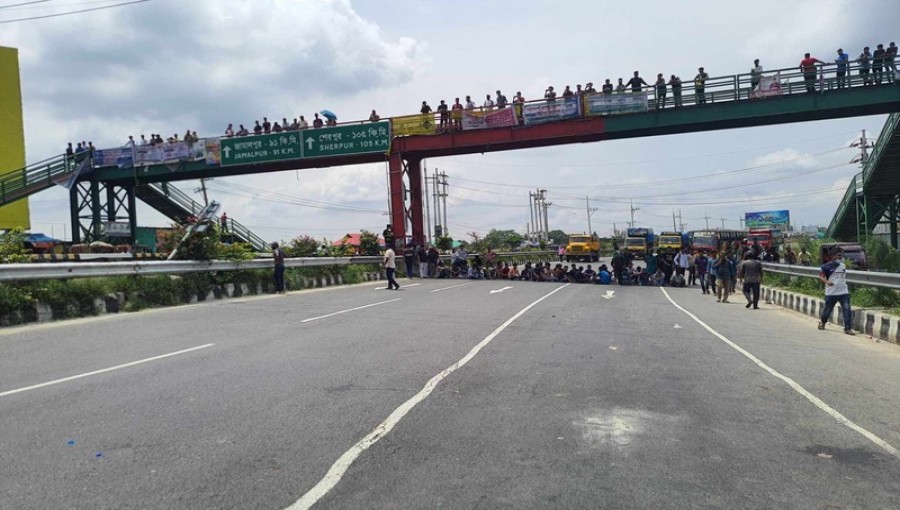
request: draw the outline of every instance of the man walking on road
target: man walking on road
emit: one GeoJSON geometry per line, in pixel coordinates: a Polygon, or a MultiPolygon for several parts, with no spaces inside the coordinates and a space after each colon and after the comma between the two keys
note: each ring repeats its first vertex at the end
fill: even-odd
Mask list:
{"type": "Polygon", "coordinates": [[[748,252],[743,260],[737,268],[737,278],[743,279],[743,293],[747,301],[746,308],[759,309],[758,304],[760,296],[760,287],[763,274],[763,267],[761,263],[752,252],[748,252]]]}
{"type": "Polygon", "coordinates": [[[843,252],[839,249],[832,255],[832,260],[822,266],[819,275],[819,280],[825,284],[825,304],[818,327],[819,330],[824,330],[836,303],[840,303],[843,315],[844,333],[850,335],[855,335],[852,326],[852,315],[849,290],[846,280],[846,267],[843,260],[844,256],[843,252]]]}
{"type": "Polygon", "coordinates": [[[400,286],[395,280],[394,275],[396,270],[395,251],[388,245],[385,250],[383,262],[386,271],[386,275],[388,282],[387,290],[395,289],[399,290],[400,286]]]}

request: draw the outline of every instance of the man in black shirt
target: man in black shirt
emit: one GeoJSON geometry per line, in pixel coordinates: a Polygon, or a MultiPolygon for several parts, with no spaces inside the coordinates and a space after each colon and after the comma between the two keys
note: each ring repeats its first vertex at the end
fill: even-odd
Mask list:
{"type": "MultiPolygon", "coordinates": [[[[442,131],[445,130],[449,122],[449,117],[448,106],[443,99],[441,100],[439,106],[436,108],[440,115],[440,128],[442,131]]],[[[427,112],[422,111],[426,114],[427,112]]]]}
{"type": "Polygon", "coordinates": [[[886,52],[883,44],[878,44],[877,49],[873,52],[872,65],[872,70],[875,83],[881,84],[883,80],[883,68],[886,52]]]}
{"type": "Polygon", "coordinates": [[[648,86],[647,82],[645,82],[643,78],[640,77],[638,71],[634,71],[633,77],[626,84],[631,87],[632,93],[637,93],[641,91],[642,86],[648,86]]]}
{"type": "Polygon", "coordinates": [[[602,86],[602,91],[604,94],[611,95],[613,91],[613,86],[610,80],[611,79],[606,79],[604,84],[602,86]]]}
{"type": "Polygon", "coordinates": [[[263,131],[266,135],[271,133],[271,124],[265,116],[262,125],[263,131]]]}

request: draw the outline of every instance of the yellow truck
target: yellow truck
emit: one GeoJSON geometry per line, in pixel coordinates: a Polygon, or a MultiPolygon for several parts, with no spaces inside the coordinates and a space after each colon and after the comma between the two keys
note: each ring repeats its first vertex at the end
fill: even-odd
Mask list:
{"type": "Polygon", "coordinates": [[[600,253],[600,245],[599,238],[593,235],[585,234],[570,234],[568,238],[568,242],[565,249],[565,259],[567,262],[583,260],[591,262],[599,261],[600,253]]]}
{"type": "Polygon", "coordinates": [[[663,232],[658,236],[657,246],[659,253],[672,253],[672,254],[680,252],[684,246],[682,234],[679,232],[663,232]]]}

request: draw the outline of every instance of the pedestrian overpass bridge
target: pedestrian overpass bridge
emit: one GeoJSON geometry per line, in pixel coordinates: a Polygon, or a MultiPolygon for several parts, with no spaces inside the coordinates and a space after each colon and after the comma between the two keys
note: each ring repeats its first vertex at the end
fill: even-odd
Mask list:
{"type": "MultiPolygon", "coordinates": [[[[699,132],[900,112],[900,85],[864,86],[852,67],[844,87],[831,75],[834,66],[821,69],[814,94],[807,92],[803,77],[796,68],[767,72],[765,91],[752,91],[749,73],[708,79],[702,97],[690,86],[685,88],[678,108],[671,94],[658,105],[654,89],[636,94],[587,94],[582,97],[532,101],[492,112],[465,112],[458,129],[439,129],[439,114],[405,116],[374,123],[352,122],[333,127],[236,138],[207,138],[185,151],[188,155],[158,162],[139,161],[141,148],[121,148],[103,152],[103,161],[77,165],[60,155],[0,178],[0,206],[62,183],[69,183],[73,236],[76,241],[96,235],[102,222],[127,220],[135,232],[134,196],[138,187],[152,183],[383,162],[389,165],[391,209],[391,222],[398,242],[410,237],[422,243],[425,237],[421,162],[423,158],[504,151],[607,140],[699,132]]],[[[863,173],[863,187],[894,185],[882,170],[863,173]]],[[[840,237],[852,231],[853,211],[841,204],[840,237]]],[[[872,194],[866,204],[867,219],[877,217],[881,196],[872,194]]],[[[895,145],[888,144],[870,159],[889,163],[888,153],[896,153],[895,145]]]]}

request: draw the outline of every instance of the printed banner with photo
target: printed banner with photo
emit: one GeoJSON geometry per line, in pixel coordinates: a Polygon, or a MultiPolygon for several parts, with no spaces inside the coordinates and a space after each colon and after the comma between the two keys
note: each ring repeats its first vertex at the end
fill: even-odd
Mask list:
{"type": "Polygon", "coordinates": [[[503,109],[485,112],[463,111],[462,124],[463,130],[470,130],[491,128],[517,126],[518,122],[513,108],[503,108],[503,109]]]}
{"type": "Polygon", "coordinates": [[[434,134],[436,129],[433,114],[419,114],[409,116],[395,117],[391,119],[391,129],[394,136],[412,135],[421,134],[434,134]]]}
{"type": "Polygon", "coordinates": [[[219,138],[207,138],[205,141],[205,160],[207,165],[221,165],[221,146],[219,138]]]}
{"type": "Polygon", "coordinates": [[[587,115],[591,116],[646,112],[648,109],[648,92],[604,94],[600,93],[590,94],[585,97],[585,107],[587,115]]]}
{"type": "Polygon", "coordinates": [[[93,164],[97,167],[106,167],[117,166],[121,168],[131,167],[133,159],[134,153],[131,147],[95,150],[93,154],[93,164]]]}
{"type": "Polygon", "coordinates": [[[782,86],[780,80],[780,73],[773,76],[764,76],[760,77],[760,82],[756,90],[752,92],[752,97],[757,98],[762,98],[774,96],[780,96],[782,93],[782,86]]]}
{"type": "Polygon", "coordinates": [[[578,118],[580,115],[579,101],[573,97],[569,99],[559,99],[547,102],[527,104],[523,105],[523,116],[526,125],[531,125],[568,119],[578,118]]]}

